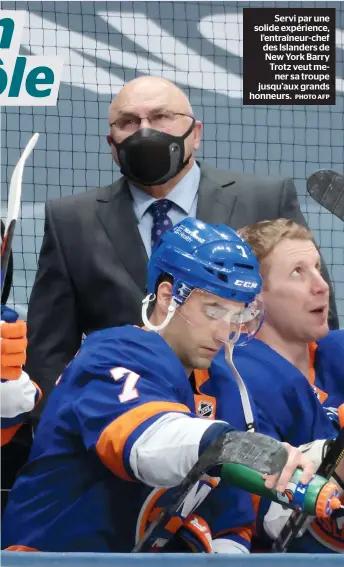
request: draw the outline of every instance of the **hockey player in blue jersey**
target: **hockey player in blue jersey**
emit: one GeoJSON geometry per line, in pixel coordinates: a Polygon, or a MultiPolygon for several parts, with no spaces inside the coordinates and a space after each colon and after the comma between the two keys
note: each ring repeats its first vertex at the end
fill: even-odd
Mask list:
{"type": "Polygon", "coordinates": [[[26,331],[26,322],[18,319],[18,315],[14,310],[2,305],[1,308],[1,325],[0,329],[1,349],[1,382],[0,386],[1,414],[1,446],[8,445],[13,439],[28,418],[30,413],[39,402],[41,397],[41,392],[39,388],[22,369],[26,359],[26,348],[27,344],[26,331]]]}
{"type": "MultiPolygon", "coordinates": [[[[264,323],[254,339],[244,348],[234,348],[234,361],[258,407],[263,411],[279,438],[296,446],[315,441],[308,448],[308,452],[318,467],[326,449],[324,440],[333,438],[344,425],[344,406],[338,409],[344,401],[344,330],[329,331],[327,321],[329,305],[329,288],[321,275],[320,257],[308,229],[285,218],[272,221],[264,221],[240,230],[241,235],[258,258],[263,279],[262,299],[265,307],[264,323]],[[323,412],[319,410],[321,403],[323,412]]],[[[344,552],[344,513],[339,509],[330,520],[317,520],[312,523],[307,533],[294,541],[291,551],[322,552],[344,552]]],[[[278,505],[272,504],[269,513],[264,520],[265,528],[273,538],[278,530],[278,505]]],[[[337,481],[343,490],[344,459],[341,460],[341,471],[337,470],[337,481]]],[[[288,517],[290,512],[285,510],[280,519],[283,525],[283,516],[288,517]]]]}
{"type": "Polygon", "coordinates": [[[27,344],[26,331],[26,324],[23,320],[19,320],[16,312],[5,305],[1,305],[1,325],[0,329],[1,351],[1,381],[0,385],[1,419],[1,511],[5,507],[9,490],[11,489],[18,471],[27,460],[32,439],[31,429],[28,420],[30,413],[39,402],[41,397],[41,392],[39,388],[22,369],[26,359],[26,348],[27,344]]]}
{"type": "MultiPolygon", "coordinates": [[[[202,375],[198,380],[199,397],[195,405],[191,376],[195,368],[205,372],[222,345],[240,338],[243,320],[252,333],[259,325],[261,310],[252,304],[261,285],[257,262],[246,244],[230,229],[224,226],[209,226],[195,219],[185,219],[162,237],[149,262],[148,275],[148,295],[143,304],[143,319],[148,329],[127,326],[94,332],[85,341],[79,352],[62,375],[49,399],[38,428],[29,460],[12,490],[3,521],[2,545],[11,550],[129,552],[156,513],[154,502],[165,494],[155,492],[179,485],[210,443],[224,432],[233,428],[224,421],[204,418],[209,412],[216,416],[214,407],[202,388],[202,375]]],[[[221,526],[216,526],[216,534],[196,518],[190,538],[186,527],[180,540],[191,543],[192,550],[238,553],[246,551],[245,537],[235,529],[252,522],[254,516],[248,495],[230,488],[224,495],[226,505],[232,516],[231,532],[221,535],[221,526]]],[[[304,468],[302,482],[308,482],[314,470],[313,463],[298,450],[287,445],[289,458],[279,478],[268,476],[265,485],[283,491],[297,466],[304,468]]],[[[209,495],[209,507],[213,494],[216,502],[217,488],[209,495]]],[[[219,400],[224,408],[224,400],[220,391],[219,400]]],[[[238,408],[232,406],[233,419],[238,408]]]]}
{"type": "MultiPolygon", "coordinates": [[[[6,505],[8,492],[12,486],[18,471],[28,458],[30,446],[32,441],[32,432],[28,419],[30,412],[40,402],[41,392],[39,388],[22,369],[26,359],[27,335],[26,323],[18,318],[18,314],[6,305],[11,289],[13,277],[13,255],[10,251],[8,264],[2,287],[1,298],[1,323],[0,330],[1,352],[0,414],[1,420],[1,512],[6,505]]],[[[1,219],[1,244],[3,241],[5,230],[5,224],[1,219]]]]}

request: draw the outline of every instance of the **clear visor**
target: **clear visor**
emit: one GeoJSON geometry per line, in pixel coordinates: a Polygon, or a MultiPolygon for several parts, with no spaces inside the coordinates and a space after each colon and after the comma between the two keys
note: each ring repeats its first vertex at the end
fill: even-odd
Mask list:
{"type": "Polygon", "coordinates": [[[231,331],[229,338],[229,342],[233,343],[237,346],[243,346],[249,342],[256,334],[262,325],[264,318],[264,308],[262,300],[257,296],[253,302],[243,309],[242,313],[232,320],[231,331]]]}
{"type": "Polygon", "coordinates": [[[224,299],[206,291],[200,290],[193,290],[188,298],[181,307],[177,308],[176,312],[195,327],[201,324],[206,324],[202,315],[205,315],[207,320],[217,322],[216,326],[212,328],[213,338],[218,340],[224,343],[229,342],[234,343],[239,346],[245,345],[258,331],[263,321],[263,304],[258,296],[248,307],[241,303],[224,299]],[[192,304],[191,299],[196,293],[199,297],[199,303],[196,310],[192,304]],[[201,317],[198,317],[199,309],[203,312],[201,317]]]}

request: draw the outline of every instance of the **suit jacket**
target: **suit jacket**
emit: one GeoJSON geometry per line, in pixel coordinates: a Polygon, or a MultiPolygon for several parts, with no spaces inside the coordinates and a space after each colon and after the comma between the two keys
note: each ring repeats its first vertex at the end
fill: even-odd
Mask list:
{"type": "MultiPolygon", "coordinates": [[[[101,328],[128,324],[141,324],[141,302],[145,294],[147,255],[137,225],[137,221],[133,210],[131,194],[125,179],[121,178],[113,184],[107,187],[90,190],[81,194],[47,202],[46,207],[45,232],[39,259],[38,269],[30,299],[28,313],[28,348],[26,369],[32,379],[40,385],[46,399],[56,380],[79,348],[82,335],[101,328]]],[[[236,229],[260,220],[284,217],[293,219],[299,223],[306,224],[299,207],[295,188],[291,179],[264,177],[221,171],[202,163],[197,210],[197,217],[208,223],[224,223],[236,229]]],[[[338,328],[338,320],[332,292],[332,328],[338,328]]],[[[41,403],[36,410],[40,412],[45,404],[41,403]]],[[[325,267],[325,278],[330,281],[325,267]]]]}

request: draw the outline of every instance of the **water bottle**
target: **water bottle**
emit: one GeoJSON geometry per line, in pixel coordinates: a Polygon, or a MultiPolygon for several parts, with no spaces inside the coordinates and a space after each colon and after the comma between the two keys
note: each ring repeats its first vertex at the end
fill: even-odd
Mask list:
{"type": "Polygon", "coordinates": [[[236,464],[226,464],[222,466],[221,478],[230,484],[236,486],[256,495],[265,497],[282,505],[291,508],[303,511],[313,516],[320,518],[328,518],[334,510],[341,508],[341,502],[339,498],[339,491],[337,486],[326,479],[318,475],[314,475],[309,483],[304,485],[300,481],[303,471],[300,469],[296,469],[286,490],[281,494],[274,489],[270,489],[265,486],[265,480],[260,473],[242,465],[236,464]]]}

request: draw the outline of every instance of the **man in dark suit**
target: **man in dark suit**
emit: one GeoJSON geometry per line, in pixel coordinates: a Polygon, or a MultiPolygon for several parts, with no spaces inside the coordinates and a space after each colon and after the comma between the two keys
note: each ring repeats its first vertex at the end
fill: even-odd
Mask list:
{"type": "MultiPolygon", "coordinates": [[[[104,327],[141,323],[141,304],[145,290],[147,258],[162,232],[187,216],[196,216],[208,223],[224,223],[236,229],[263,219],[290,218],[305,225],[298,203],[295,187],[290,179],[259,177],[239,173],[225,172],[195,161],[194,152],[199,148],[202,124],[194,118],[188,98],[174,85],[163,79],[155,77],[141,77],[125,85],[110,106],[109,114],[110,132],[108,140],[115,162],[120,165],[123,176],[111,186],[91,190],[84,193],[46,203],[45,233],[39,260],[38,270],[30,299],[28,315],[28,358],[26,370],[42,389],[46,399],[58,377],[80,346],[82,335],[104,327]]],[[[333,294],[331,328],[338,327],[338,323],[333,294]]],[[[325,266],[325,278],[329,279],[325,266]]]]}

